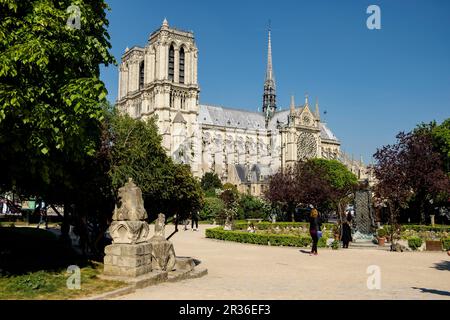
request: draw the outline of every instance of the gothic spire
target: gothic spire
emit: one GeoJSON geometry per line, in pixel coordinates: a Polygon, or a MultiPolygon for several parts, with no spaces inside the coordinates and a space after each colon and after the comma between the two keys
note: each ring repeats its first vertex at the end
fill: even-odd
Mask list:
{"type": "Polygon", "coordinates": [[[292,95],[291,98],[290,109],[290,113],[293,115],[295,112],[295,104],[294,95],[292,95]]]}
{"type": "Polygon", "coordinates": [[[316,98],[315,113],[315,115],[316,119],[320,120],[319,104],[318,99],[319,98],[316,98]]]}
{"type": "Polygon", "coordinates": [[[272,58],[271,39],[271,29],[269,24],[268,37],[268,52],[267,61],[266,78],[266,82],[269,81],[274,81],[273,69],[272,64],[272,58]]]}
{"type": "Polygon", "coordinates": [[[272,63],[271,35],[271,29],[269,21],[268,40],[268,47],[267,64],[266,75],[264,84],[263,105],[262,110],[266,117],[266,124],[268,122],[275,112],[277,107],[276,106],[276,91],[275,80],[272,63]]]}

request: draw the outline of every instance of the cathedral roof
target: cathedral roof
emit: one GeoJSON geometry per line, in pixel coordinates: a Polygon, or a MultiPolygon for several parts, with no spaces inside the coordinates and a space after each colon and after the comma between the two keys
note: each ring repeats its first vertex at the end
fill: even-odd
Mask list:
{"type": "Polygon", "coordinates": [[[333,133],[326,125],[325,123],[320,123],[321,133],[321,138],[324,139],[330,140],[339,141],[338,139],[333,133]]]}
{"type": "Polygon", "coordinates": [[[265,130],[265,120],[264,115],[260,113],[217,106],[205,105],[200,105],[199,118],[199,123],[202,124],[212,125],[235,128],[257,130],[265,130]]]}
{"type": "MultiPolygon", "coordinates": [[[[255,130],[266,130],[265,125],[265,118],[262,113],[223,107],[219,106],[205,105],[200,105],[199,118],[199,123],[208,125],[235,128],[255,130]]],[[[276,130],[278,125],[287,125],[290,111],[289,109],[279,111],[275,112],[268,125],[268,130],[276,130]]],[[[321,134],[321,138],[329,140],[340,141],[333,133],[326,125],[325,123],[320,123],[321,134]]],[[[296,110],[300,110],[304,107],[302,106],[296,108],[296,110]]]]}

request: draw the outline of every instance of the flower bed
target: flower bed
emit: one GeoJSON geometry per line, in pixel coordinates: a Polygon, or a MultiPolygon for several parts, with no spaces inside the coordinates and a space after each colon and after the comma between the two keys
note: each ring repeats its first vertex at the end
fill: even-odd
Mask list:
{"type": "MultiPolygon", "coordinates": [[[[282,230],[285,229],[298,229],[303,228],[309,230],[309,223],[307,222],[278,222],[274,223],[270,222],[258,222],[260,223],[255,223],[253,224],[257,230],[259,230],[276,229],[277,227],[282,230]]],[[[235,229],[240,230],[246,230],[249,224],[248,222],[243,222],[239,221],[234,224],[235,229]]],[[[322,224],[322,228],[326,227],[327,231],[332,229],[334,224],[330,223],[326,223],[322,224]]]]}
{"type": "MultiPolygon", "coordinates": [[[[307,247],[311,245],[312,241],[311,237],[304,235],[282,234],[274,234],[265,232],[263,233],[252,233],[238,230],[228,231],[224,230],[221,226],[216,228],[206,229],[206,236],[207,238],[244,243],[264,245],[282,246],[303,247],[307,247]]],[[[322,237],[318,243],[318,247],[326,247],[326,237],[322,237]]]]}

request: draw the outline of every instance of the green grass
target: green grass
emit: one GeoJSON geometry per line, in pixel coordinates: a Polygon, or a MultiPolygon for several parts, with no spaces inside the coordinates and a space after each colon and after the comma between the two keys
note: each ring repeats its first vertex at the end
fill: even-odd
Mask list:
{"type": "Polygon", "coordinates": [[[103,269],[102,264],[92,264],[81,269],[81,278],[79,290],[67,288],[67,279],[72,275],[64,270],[50,272],[48,271],[38,271],[26,274],[0,277],[0,299],[6,300],[15,299],[25,299],[29,300],[34,299],[56,300],[73,299],[85,297],[92,295],[96,295],[105,292],[114,290],[127,285],[122,282],[101,280],[97,276],[103,269]]]}
{"type": "Polygon", "coordinates": [[[102,272],[103,265],[98,263],[89,261],[81,257],[71,248],[59,240],[57,236],[50,232],[42,229],[20,227],[0,227],[0,299],[69,299],[93,295],[125,286],[125,283],[102,280],[96,277],[102,272]],[[71,274],[66,272],[69,265],[78,265],[81,270],[81,290],[71,290],[67,288],[66,282],[71,274]]]}

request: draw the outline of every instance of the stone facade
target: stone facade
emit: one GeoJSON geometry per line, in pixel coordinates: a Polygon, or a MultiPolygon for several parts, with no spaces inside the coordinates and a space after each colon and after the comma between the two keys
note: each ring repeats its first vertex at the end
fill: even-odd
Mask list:
{"type": "Polygon", "coordinates": [[[150,35],[147,45],[125,50],[120,66],[117,108],[135,118],[145,119],[156,115],[159,131],[163,138],[163,146],[174,160],[190,165],[194,176],[201,177],[204,173],[213,171],[219,175],[223,182],[230,182],[236,185],[241,192],[259,195],[263,192],[271,175],[296,161],[317,157],[339,160],[343,158],[340,151],[340,142],[325,123],[321,122],[318,102],[314,107],[310,105],[307,96],[303,105],[296,105],[293,96],[289,110],[277,110],[274,72],[272,68],[272,58],[270,32],[269,39],[267,71],[265,80],[262,112],[253,112],[218,106],[199,104],[200,89],[197,79],[198,50],[196,46],[193,33],[172,28],[165,19],[162,26],[150,35]]]}

